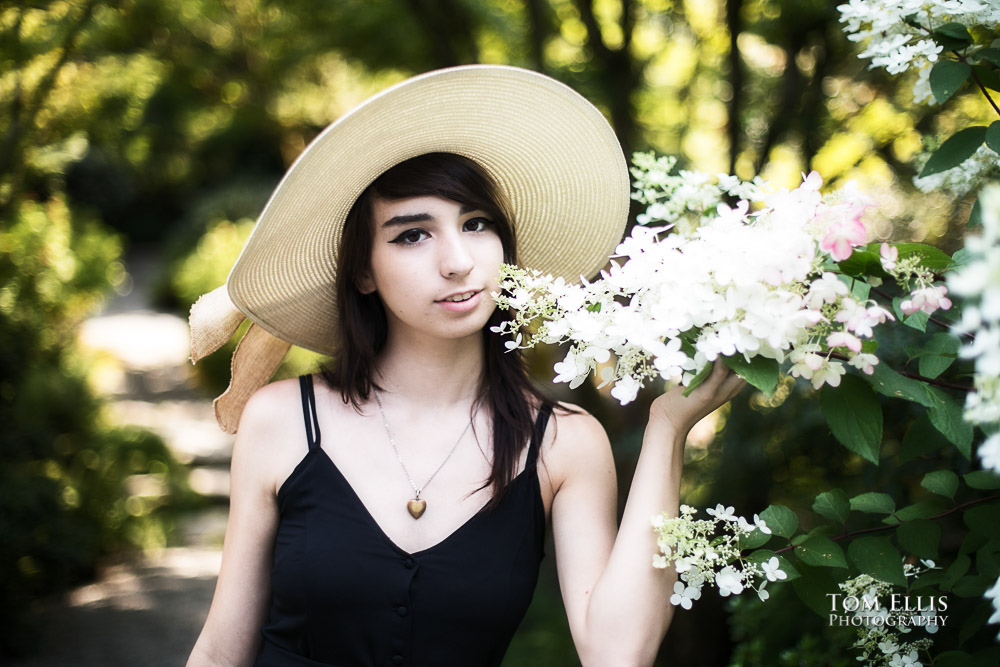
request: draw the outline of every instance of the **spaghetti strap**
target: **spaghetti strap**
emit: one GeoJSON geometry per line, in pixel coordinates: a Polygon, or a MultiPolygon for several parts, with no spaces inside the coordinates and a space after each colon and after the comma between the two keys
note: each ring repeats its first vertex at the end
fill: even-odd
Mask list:
{"type": "Polygon", "coordinates": [[[534,426],[527,459],[526,464],[526,468],[534,467],[536,463],[542,440],[544,436],[549,419],[552,413],[552,404],[545,403],[539,410],[534,426]]]}
{"type": "Polygon", "coordinates": [[[317,415],[313,381],[313,376],[310,374],[299,377],[305,427],[307,438],[308,449],[311,450],[320,446],[321,438],[317,415]]]}

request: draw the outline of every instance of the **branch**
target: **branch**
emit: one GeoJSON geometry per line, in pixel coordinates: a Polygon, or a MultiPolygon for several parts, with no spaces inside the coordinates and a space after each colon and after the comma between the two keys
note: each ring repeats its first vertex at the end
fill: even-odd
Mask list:
{"type": "MultiPolygon", "coordinates": [[[[971,75],[973,79],[983,94],[997,113],[1000,116],[1000,109],[989,94],[987,89],[977,75],[973,69],[971,75]]],[[[953,49],[952,52],[960,62],[969,65],[967,58],[958,51],[953,49]]],[[[911,24],[921,29],[929,35],[933,35],[933,30],[918,23],[916,24],[911,24]]]]}
{"type": "MultiPolygon", "coordinates": [[[[974,391],[974,387],[956,384],[932,378],[928,378],[917,373],[913,373],[904,369],[895,371],[905,377],[924,382],[928,384],[948,389],[965,392],[970,392],[974,391]]],[[[842,353],[830,351],[830,357],[843,361],[849,361],[848,357],[842,353]]]]}
{"type": "MultiPolygon", "coordinates": [[[[872,285],[871,291],[881,296],[891,304],[893,297],[885,291],[873,286],[872,285]]],[[[951,325],[939,319],[929,316],[927,320],[947,330],[951,330],[951,325]]],[[[975,335],[970,332],[954,332],[956,335],[965,336],[971,340],[975,340],[975,335]]]]}
{"type": "MultiPolygon", "coordinates": [[[[977,504],[997,499],[1000,499],[1000,494],[995,494],[990,496],[970,501],[957,506],[933,516],[927,518],[926,520],[934,520],[939,519],[977,504]]],[[[864,534],[883,531],[898,528],[903,522],[896,524],[873,527],[849,532],[845,532],[841,535],[829,538],[834,541],[838,541],[864,534]]],[[[775,551],[775,554],[793,550],[796,545],[789,545],[775,551]]],[[[889,516],[894,516],[894,512],[889,516]]]]}

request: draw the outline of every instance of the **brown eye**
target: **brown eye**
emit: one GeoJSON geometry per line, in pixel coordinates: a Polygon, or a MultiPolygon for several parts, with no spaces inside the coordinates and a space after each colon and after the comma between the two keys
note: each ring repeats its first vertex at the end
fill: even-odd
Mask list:
{"type": "Polygon", "coordinates": [[[483,217],[477,217],[475,218],[471,218],[464,223],[463,227],[464,231],[473,232],[479,232],[486,231],[493,222],[483,217]]]}
{"type": "Polygon", "coordinates": [[[403,232],[390,242],[402,245],[413,245],[420,242],[429,235],[424,230],[417,228],[413,228],[403,232]]]}

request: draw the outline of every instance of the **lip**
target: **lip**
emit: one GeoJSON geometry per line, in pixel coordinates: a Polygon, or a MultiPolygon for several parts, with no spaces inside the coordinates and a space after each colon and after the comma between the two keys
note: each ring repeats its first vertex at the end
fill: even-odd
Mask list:
{"type": "Polygon", "coordinates": [[[456,313],[466,312],[477,307],[481,300],[483,290],[464,290],[455,292],[435,302],[447,310],[456,313]],[[444,300],[456,296],[469,292],[476,291],[469,299],[459,302],[444,300]]]}

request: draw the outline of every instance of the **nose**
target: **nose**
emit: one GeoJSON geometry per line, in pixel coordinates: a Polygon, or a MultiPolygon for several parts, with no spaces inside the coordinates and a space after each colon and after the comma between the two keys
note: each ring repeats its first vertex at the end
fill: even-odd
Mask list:
{"type": "Polygon", "coordinates": [[[441,275],[447,278],[460,277],[470,274],[475,264],[474,259],[467,245],[468,241],[461,233],[447,234],[440,245],[440,267],[441,275]]]}

